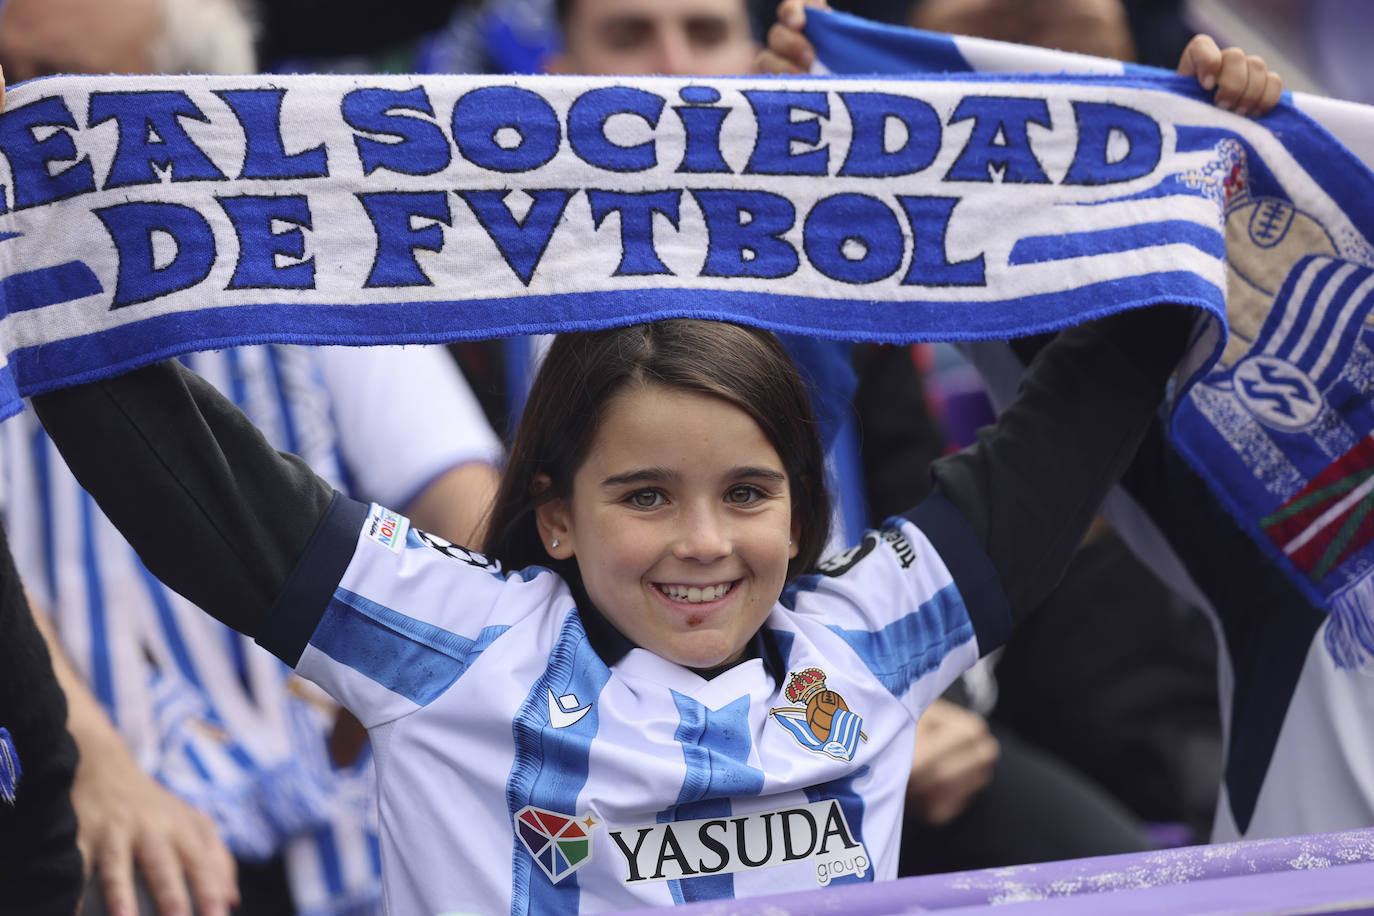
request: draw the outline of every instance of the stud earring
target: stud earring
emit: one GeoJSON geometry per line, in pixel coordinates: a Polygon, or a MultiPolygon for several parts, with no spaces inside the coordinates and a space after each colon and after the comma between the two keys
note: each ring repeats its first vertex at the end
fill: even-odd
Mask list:
{"type": "Polygon", "coordinates": [[[560,540],[555,537],[551,543],[551,548],[558,548],[560,544],[560,540]]]}

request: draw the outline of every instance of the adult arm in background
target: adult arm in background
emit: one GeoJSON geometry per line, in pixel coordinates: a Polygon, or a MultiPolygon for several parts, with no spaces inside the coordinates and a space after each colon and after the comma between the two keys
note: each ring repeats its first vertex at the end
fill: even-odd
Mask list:
{"type": "Polygon", "coordinates": [[[984,717],[949,700],[937,698],[917,720],[915,750],[906,792],[907,809],[931,827],[944,825],[964,811],[974,796],[990,782],[1000,753],[999,741],[992,734],[984,717]]]}
{"type": "Polygon", "coordinates": [[[334,425],[352,493],[403,512],[419,528],[465,546],[480,547],[482,527],[498,484],[502,446],[452,356],[441,346],[339,347],[318,347],[315,352],[325,386],[330,392],[334,425]]]}
{"type": "Polygon", "coordinates": [[[112,916],[138,913],[133,868],[141,872],[160,914],[190,914],[192,901],[201,916],[226,915],[239,902],[235,861],[209,818],[169,792],[139,766],[126,742],[67,656],[46,614],[35,607],[34,619],[52,658],[53,670],[67,700],[67,726],[81,751],[71,791],[72,802],[77,814],[77,843],[88,873],[92,868],[98,875],[106,908],[112,916]]]}

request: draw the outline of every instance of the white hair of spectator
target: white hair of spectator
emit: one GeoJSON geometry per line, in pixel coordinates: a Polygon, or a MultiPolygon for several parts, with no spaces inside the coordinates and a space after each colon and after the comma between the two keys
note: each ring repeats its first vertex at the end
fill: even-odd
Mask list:
{"type": "Polygon", "coordinates": [[[253,22],[239,0],[163,0],[164,27],[152,50],[152,60],[155,71],[165,73],[251,73],[256,71],[253,22]]]}

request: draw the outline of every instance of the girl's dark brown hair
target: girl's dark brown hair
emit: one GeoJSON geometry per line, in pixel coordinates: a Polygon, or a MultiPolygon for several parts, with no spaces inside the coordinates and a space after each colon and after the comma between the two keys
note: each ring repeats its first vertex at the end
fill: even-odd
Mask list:
{"type": "Polygon", "coordinates": [[[629,383],[653,383],[721,398],[748,413],[780,456],[789,480],[793,519],[799,533],[798,554],[789,562],[788,579],[815,567],[828,536],[830,514],[820,441],[806,390],[790,359],[773,334],[750,327],[708,320],[673,319],[627,327],[560,335],[552,345],[531,390],[491,512],[485,548],[509,570],[538,565],[552,568],[577,587],[582,582],[574,559],[558,562],[547,555],[534,520],[534,506],[550,498],[569,498],[574,474],[585,458],[611,398],[629,383]],[[546,474],[552,484],[536,493],[538,475],[546,474]]]}

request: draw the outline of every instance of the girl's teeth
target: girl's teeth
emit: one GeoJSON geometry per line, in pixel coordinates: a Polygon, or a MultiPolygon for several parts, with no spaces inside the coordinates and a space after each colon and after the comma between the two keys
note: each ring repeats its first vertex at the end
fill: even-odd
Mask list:
{"type": "Polygon", "coordinates": [[[730,584],[721,584],[707,587],[672,585],[660,585],[660,590],[671,599],[691,603],[699,603],[717,600],[725,595],[729,590],[730,584]]]}

